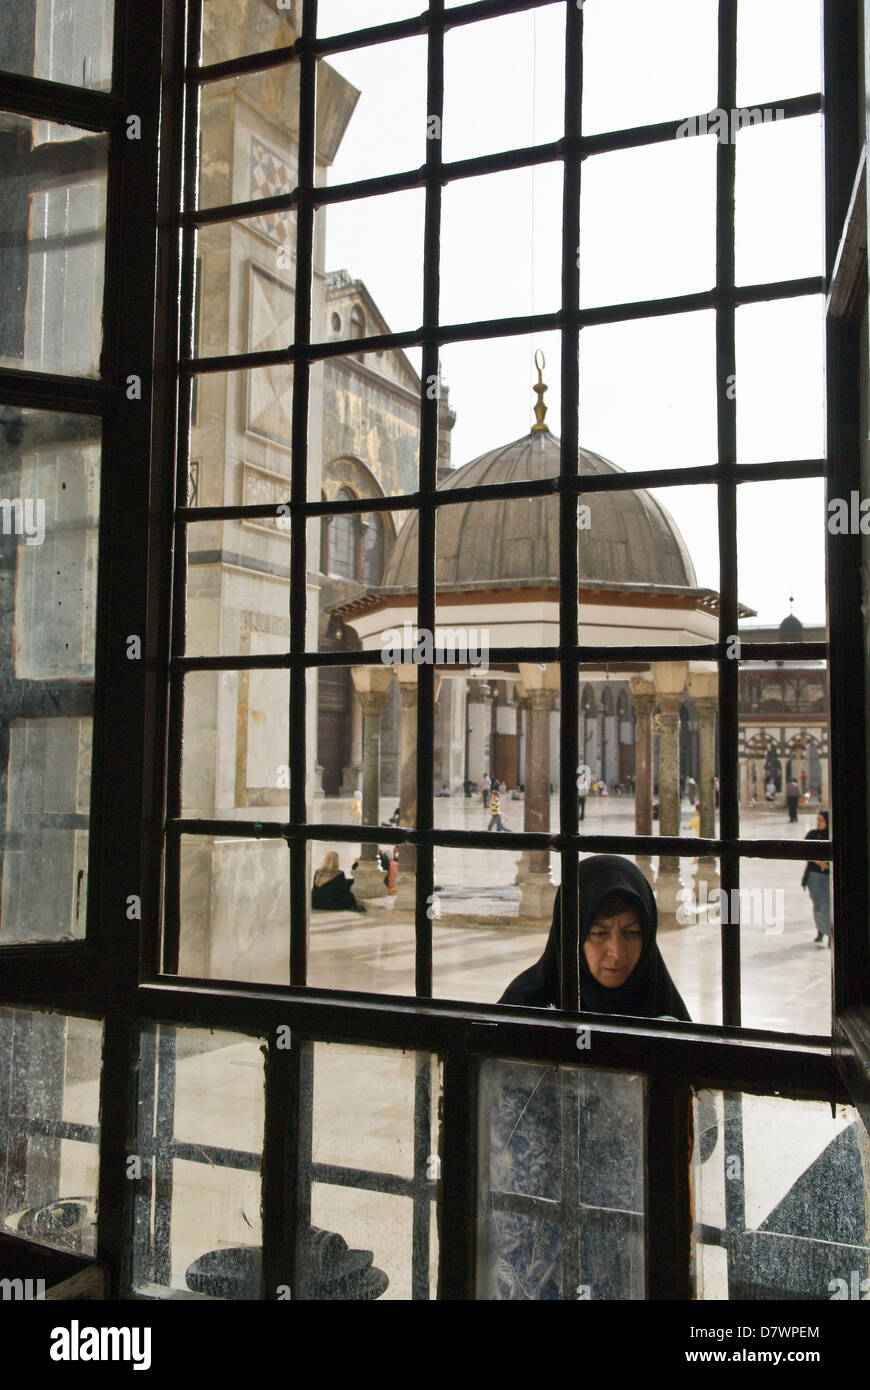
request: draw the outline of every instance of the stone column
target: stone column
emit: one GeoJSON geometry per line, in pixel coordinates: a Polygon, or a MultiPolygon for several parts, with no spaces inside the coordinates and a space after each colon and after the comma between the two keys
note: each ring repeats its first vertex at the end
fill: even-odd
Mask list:
{"type": "MultiPolygon", "coordinates": [[[[550,828],[550,715],[555,703],[560,675],[558,666],[541,667],[524,665],[520,667],[527,705],[527,722],[524,817],[524,831],[547,834],[550,828]]],[[[519,917],[527,919],[551,919],[556,890],[551,879],[549,850],[533,850],[529,852],[527,876],[524,882],[519,917]]]]}
{"type": "MultiPolygon", "coordinates": [[[[522,755],[522,760],[518,762],[518,772],[524,784],[523,829],[528,830],[528,814],[529,790],[526,779],[528,764],[529,734],[529,699],[521,682],[517,682],[514,687],[517,700],[518,748],[522,755]]],[[[521,886],[527,882],[530,870],[529,855],[528,851],[523,851],[518,858],[514,883],[521,886]]]]}
{"type": "MultiPolygon", "coordinates": [[[[356,697],[361,707],[363,719],[363,775],[362,824],[368,826],[379,825],[380,779],[380,720],[393,674],[392,668],[367,666],[354,669],[352,673],[356,697]]],[[[360,899],[385,896],[384,876],[377,859],[377,845],[373,842],[363,842],[358,866],[354,881],[354,895],[360,899]]]]}
{"type": "Polygon", "coordinates": [[[699,723],[699,755],[698,798],[700,805],[700,838],[715,838],[715,801],[713,783],[715,775],[715,723],[718,704],[718,674],[714,669],[699,672],[691,671],[688,680],[688,688],[697,710],[699,723]]]}
{"type": "Polygon", "coordinates": [[[358,700],[352,700],[351,708],[350,761],[342,770],[342,777],[341,788],[342,792],[352,794],[356,788],[361,786],[362,776],[362,763],[363,759],[362,750],[363,737],[362,730],[362,713],[358,700]]]}
{"type": "Polygon", "coordinates": [[[636,716],[635,733],[635,833],[640,836],[652,836],[653,818],[653,731],[652,720],[655,703],[655,690],[652,682],[640,677],[632,677],[630,681],[631,697],[636,716]]]}
{"type": "MultiPolygon", "coordinates": [[[[688,671],[687,662],[656,662],[652,664],[653,681],[657,692],[659,739],[659,799],[660,815],[659,828],[661,836],[678,836],[680,827],[679,754],[680,750],[680,714],[688,671]]],[[[656,896],[661,924],[665,927],[676,925],[681,902],[680,861],[678,857],[661,855],[659,860],[656,896]]]]}
{"type": "MultiPolygon", "coordinates": [[[[689,672],[688,687],[697,711],[699,723],[699,753],[698,798],[700,806],[700,837],[715,838],[716,826],[714,782],[715,772],[715,724],[718,705],[718,673],[715,668],[698,672],[689,672]]],[[[696,885],[696,901],[709,900],[715,890],[720,888],[720,878],[716,856],[705,854],[698,857],[696,885]]]]}
{"type": "MultiPolygon", "coordinates": [[[[396,668],[399,684],[401,708],[399,822],[401,827],[416,829],[417,799],[416,768],[417,746],[417,682],[418,668],[414,666],[401,666],[396,668]]],[[[416,849],[414,845],[404,843],[399,846],[396,907],[413,911],[416,903],[416,849]]]]}

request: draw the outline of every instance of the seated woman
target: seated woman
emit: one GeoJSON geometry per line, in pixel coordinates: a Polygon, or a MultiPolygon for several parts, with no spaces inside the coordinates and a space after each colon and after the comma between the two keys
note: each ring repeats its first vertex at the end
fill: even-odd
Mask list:
{"type": "Polygon", "coordinates": [[[311,897],[312,910],[348,910],[362,912],[367,910],[364,904],[358,903],[352,891],[352,883],[340,869],[337,852],[328,852],[315,874],[311,897]]]}
{"type": "MultiPolygon", "coordinates": [[[[490,1064],[489,1201],[487,1224],[489,1298],[546,1300],[563,1298],[620,1299],[643,1297],[644,1124],[643,1089],[637,1077],[594,1069],[594,1037],[587,1067],[575,1068],[503,1061],[490,1064]],[[573,1246],[578,1286],[563,1290],[562,1251],[566,1241],[573,1246]],[[516,1207],[523,1197],[534,1199],[526,1213],[516,1207]]],[[[585,859],[579,866],[579,989],[581,1011],[689,1021],[689,1015],[656,945],[657,907],[647,879],[628,859],[603,854],[585,859]]],[[[561,940],[560,897],[557,893],[550,933],[542,957],[510,983],[499,1003],[555,1009],[561,1005],[561,940]]],[[[702,1121],[702,1159],[715,1146],[716,1130],[702,1121]]]]}

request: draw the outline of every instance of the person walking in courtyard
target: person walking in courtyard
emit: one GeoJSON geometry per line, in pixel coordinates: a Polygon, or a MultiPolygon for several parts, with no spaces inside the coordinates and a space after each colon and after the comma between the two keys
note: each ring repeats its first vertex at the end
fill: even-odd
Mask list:
{"type": "Polygon", "coordinates": [[[786,799],[790,823],[798,823],[798,818],[797,810],[800,794],[798,783],[792,776],[787,783],[786,788],[786,799]]]}
{"type": "MultiPolygon", "coordinates": [[[[830,894],[830,865],[829,861],[809,860],[806,866],[800,885],[809,892],[812,902],[816,931],[815,944],[821,947],[830,947],[831,938],[830,894]]],[[[805,837],[809,840],[825,840],[829,838],[829,812],[819,810],[815,829],[809,831],[805,837]]]]}
{"type": "Polygon", "coordinates": [[[488,832],[493,830],[507,832],[507,827],[501,814],[500,809],[500,800],[498,791],[494,790],[490,793],[488,810],[490,814],[490,818],[487,828],[488,832]]]}
{"type": "Polygon", "coordinates": [[[492,785],[488,772],[485,772],[484,776],[481,782],[481,789],[483,805],[485,809],[488,807],[492,785]]]}

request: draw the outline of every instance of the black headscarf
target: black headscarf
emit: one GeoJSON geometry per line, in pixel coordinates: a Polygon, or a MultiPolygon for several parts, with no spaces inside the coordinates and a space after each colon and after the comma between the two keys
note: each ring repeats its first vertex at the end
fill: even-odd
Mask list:
{"type": "MultiPolygon", "coordinates": [[[[613,855],[596,855],[582,861],[579,866],[579,975],[580,1009],[584,1011],[646,1017],[668,1016],[689,1022],[690,1016],[669,974],[656,943],[657,909],[652,889],[641,871],[627,859],[613,855]],[[618,892],[637,904],[642,928],[642,951],[636,967],[624,983],[612,989],[600,984],[589,970],[582,947],[600,903],[608,894],[618,892]]],[[[559,1006],[561,1002],[561,937],[560,892],[556,893],[551,930],[543,955],[537,963],[520,974],[508,987],[498,1002],[535,1007],[559,1006]]]]}
{"type": "Polygon", "coordinates": [[[825,827],[823,831],[815,827],[807,833],[805,839],[812,840],[820,839],[825,840],[829,838],[830,834],[830,827],[829,812],[825,810],[821,810],[816,814],[825,820],[825,827]]]}

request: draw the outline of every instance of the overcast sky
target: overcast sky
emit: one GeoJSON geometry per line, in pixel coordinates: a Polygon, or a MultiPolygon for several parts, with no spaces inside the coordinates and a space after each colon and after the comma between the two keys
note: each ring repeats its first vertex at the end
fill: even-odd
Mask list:
{"type": "MultiPolygon", "coordinates": [[[[584,162],[579,243],[583,305],[627,301],[710,289],[715,275],[715,136],[589,158],[584,162]]],[[[701,313],[588,329],[581,334],[580,442],[627,470],[712,463],[716,455],[714,315],[701,313]]],[[[560,302],[561,168],[542,167],[448,185],[443,200],[441,320],[445,323],[556,311],[560,302]]],[[[585,0],[584,131],[594,132],[684,116],[716,107],[716,0],[585,0]]],[[[562,131],[564,2],[454,30],[445,42],[444,158],[453,160],[558,138],[562,131]]],[[[738,311],[738,457],[746,463],[823,455],[824,307],[820,298],[758,305],[738,311]]],[[[750,283],[823,273],[822,119],[811,117],[765,124],[738,134],[737,282],[750,283]]],[[[739,490],[739,592],[761,621],[779,621],[790,605],[804,622],[824,621],[824,506],[821,480],[748,486],[739,490]]],[[[418,167],[425,157],[426,41],[416,38],[334,56],[330,63],[362,93],[328,180],[335,183],[418,167]]],[[[441,362],[457,417],[452,446],[455,466],[524,434],[532,423],[535,348],[546,352],[550,428],[559,433],[558,334],[445,347],[441,362]]],[[[344,268],[364,280],[393,331],[418,327],[422,317],[423,193],[415,191],[328,210],[326,269],[344,268]]],[[[738,103],[766,107],[821,87],[820,0],[740,0],[738,103]]],[[[676,519],[692,553],[699,583],[719,587],[715,489],[662,489],[657,496],[676,519]]],[[[321,34],[420,13],[420,0],[319,0],[321,34]]]]}

